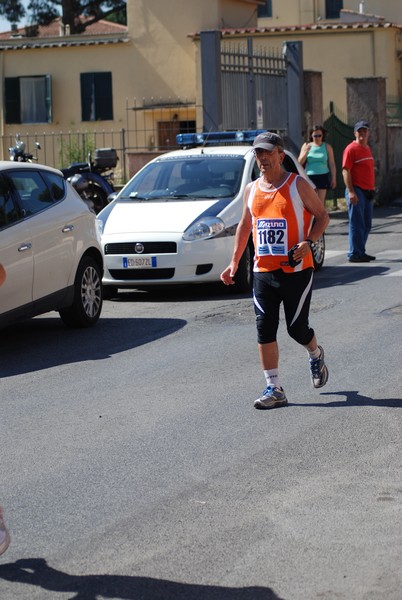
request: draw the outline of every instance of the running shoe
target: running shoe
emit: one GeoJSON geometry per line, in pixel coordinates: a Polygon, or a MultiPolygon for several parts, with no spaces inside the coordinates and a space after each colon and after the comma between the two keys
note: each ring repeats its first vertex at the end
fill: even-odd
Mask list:
{"type": "Polygon", "coordinates": [[[4,553],[7,549],[10,543],[10,536],[8,531],[4,523],[3,516],[3,510],[0,506],[0,555],[4,553]]]}
{"type": "Polygon", "coordinates": [[[263,391],[263,395],[254,402],[254,407],[258,409],[270,409],[285,406],[288,402],[285,394],[283,388],[277,387],[270,385],[263,391]]]}
{"type": "Polygon", "coordinates": [[[312,384],[314,388],[321,388],[327,383],[328,379],[328,370],[325,364],[324,359],[324,351],[322,347],[318,346],[320,350],[320,356],[316,359],[309,358],[311,376],[312,384]]]}

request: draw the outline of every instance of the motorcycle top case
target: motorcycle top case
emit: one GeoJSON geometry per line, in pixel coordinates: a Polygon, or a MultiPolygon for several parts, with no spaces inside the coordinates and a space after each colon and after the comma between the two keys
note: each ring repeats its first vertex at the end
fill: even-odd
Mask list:
{"type": "Polygon", "coordinates": [[[104,168],[112,168],[116,167],[118,159],[117,154],[115,149],[111,148],[97,148],[94,153],[94,162],[97,167],[104,168]]]}

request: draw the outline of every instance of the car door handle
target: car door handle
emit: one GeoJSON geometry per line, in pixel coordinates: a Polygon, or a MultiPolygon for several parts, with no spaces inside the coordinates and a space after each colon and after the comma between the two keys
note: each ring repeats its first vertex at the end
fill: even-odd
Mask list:
{"type": "Polygon", "coordinates": [[[63,227],[62,232],[64,233],[72,231],[74,229],[74,225],[70,224],[71,225],[67,225],[63,227]]]}
{"type": "Polygon", "coordinates": [[[32,243],[24,243],[26,244],[22,244],[18,249],[18,252],[23,252],[32,248],[32,243]]]}

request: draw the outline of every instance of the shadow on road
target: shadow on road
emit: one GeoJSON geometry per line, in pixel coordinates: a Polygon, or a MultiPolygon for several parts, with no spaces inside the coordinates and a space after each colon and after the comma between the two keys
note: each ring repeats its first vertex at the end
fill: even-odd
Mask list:
{"type": "Polygon", "coordinates": [[[336,401],[325,403],[321,402],[311,403],[302,403],[288,404],[294,406],[328,407],[332,408],[337,407],[366,406],[402,408],[402,398],[393,398],[375,399],[362,395],[357,391],[339,391],[337,392],[322,392],[320,396],[330,395],[328,396],[345,396],[345,400],[341,401],[336,401]]]}
{"type": "Polygon", "coordinates": [[[201,299],[203,302],[214,301],[218,299],[227,299],[225,300],[251,298],[252,292],[239,293],[231,286],[226,286],[220,282],[215,283],[185,285],[183,284],[154,286],[146,288],[130,289],[125,290],[121,288],[117,296],[112,301],[118,303],[134,302],[138,303],[145,302],[159,302],[163,303],[167,301],[180,302],[199,302],[201,299]]]}
{"type": "Polygon", "coordinates": [[[385,265],[375,266],[371,263],[364,263],[356,265],[328,266],[324,264],[323,269],[314,274],[314,289],[328,288],[337,286],[352,285],[364,280],[381,275],[383,275],[390,271],[390,268],[385,265]]]}
{"type": "Polygon", "coordinates": [[[43,558],[31,558],[18,561],[0,566],[0,578],[17,583],[23,583],[59,593],[67,592],[75,594],[69,600],[96,600],[100,598],[113,598],[125,600],[270,600],[281,600],[271,589],[259,587],[232,588],[210,585],[189,584],[146,577],[114,575],[88,575],[74,576],[49,567],[43,558]]]}
{"type": "Polygon", "coordinates": [[[38,318],[18,324],[3,330],[0,340],[0,378],[46,369],[51,367],[84,361],[105,359],[117,353],[131,349],[169,335],[185,326],[187,321],[182,319],[152,318],[101,318],[96,327],[85,329],[70,329],[65,327],[56,315],[55,318],[38,318]]]}

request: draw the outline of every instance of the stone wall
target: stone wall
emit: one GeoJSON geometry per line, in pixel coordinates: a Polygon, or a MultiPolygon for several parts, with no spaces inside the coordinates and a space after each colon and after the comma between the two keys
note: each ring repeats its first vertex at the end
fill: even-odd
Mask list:
{"type": "Polygon", "coordinates": [[[323,124],[323,101],[322,78],[322,72],[304,71],[304,121],[303,136],[306,141],[308,138],[308,134],[313,125],[323,124]]]}
{"type": "Polygon", "coordinates": [[[374,156],[376,175],[376,203],[381,204],[389,204],[400,192],[400,177],[402,164],[401,160],[402,156],[402,130],[399,126],[393,130],[392,126],[387,126],[386,109],[386,79],[379,77],[372,77],[368,78],[347,78],[347,104],[348,118],[350,125],[359,120],[367,120],[370,125],[370,134],[369,143],[374,156]]]}
{"type": "Polygon", "coordinates": [[[384,203],[390,203],[397,198],[402,198],[402,125],[389,125],[387,128],[387,142],[388,164],[388,171],[382,182],[381,191],[381,196],[384,203]]]}

